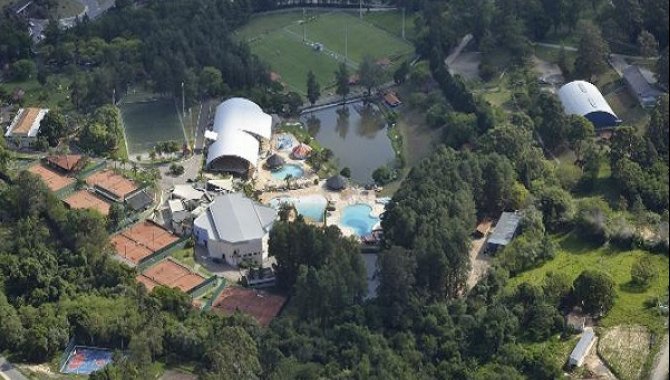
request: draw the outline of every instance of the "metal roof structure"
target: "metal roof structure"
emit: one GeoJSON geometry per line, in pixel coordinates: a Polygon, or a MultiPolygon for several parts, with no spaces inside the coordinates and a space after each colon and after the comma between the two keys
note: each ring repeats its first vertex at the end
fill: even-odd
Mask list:
{"type": "Polygon", "coordinates": [[[640,69],[637,65],[630,65],[623,72],[624,79],[629,88],[640,104],[644,107],[653,106],[656,102],[658,97],[662,95],[662,92],[653,87],[644,76],[640,69]]]}
{"type": "Polygon", "coordinates": [[[570,360],[577,363],[581,362],[581,360],[588,352],[591,347],[591,344],[595,336],[593,331],[589,329],[584,331],[580,339],[570,355],[570,360]]]}
{"type": "Polygon", "coordinates": [[[194,221],[194,225],[208,231],[208,239],[220,240],[233,243],[261,239],[270,229],[277,217],[277,211],[271,207],[265,206],[245,197],[240,193],[232,193],[219,196],[211,203],[207,211],[201,215],[194,221]]]}
{"type": "Polygon", "coordinates": [[[562,86],[558,92],[558,96],[562,104],[566,114],[583,116],[590,120],[596,127],[616,126],[622,122],[614,112],[598,89],[591,83],[584,81],[573,81],[562,86]]]}
{"type": "Polygon", "coordinates": [[[145,209],[153,203],[153,198],[144,190],[137,193],[126,199],[126,203],[131,209],[135,211],[145,209]]]}
{"type": "Polygon", "coordinates": [[[521,215],[515,212],[503,212],[496,225],[493,232],[486,243],[501,246],[505,246],[511,242],[519,225],[521,219],[521,215]]]}
{"type": "Polygon", "coordinates": [[[175,198],[182,199],[187,201],[194,200],[198,200],[202,199],[205,194],[202,190],[195,189],[193,186],[184,184],[186,185],[175,185],[175,186],[172,192],[172,197],[175,198]]]}
{"type": "Polygon", "coordinates": [[[258,105],[247,99],[241,98],[232,98],[223,102],[217,107],[212,129],[217,135],[216,139],[209,147],[206,162],[207,167],[211,167],[215,161],[223,157],[230,156],[242,159],[253,166],[257,166],[260,143],[258,139],[260,137],[267,139],[271,138],[272,117],[264,112],[258,105]]]}

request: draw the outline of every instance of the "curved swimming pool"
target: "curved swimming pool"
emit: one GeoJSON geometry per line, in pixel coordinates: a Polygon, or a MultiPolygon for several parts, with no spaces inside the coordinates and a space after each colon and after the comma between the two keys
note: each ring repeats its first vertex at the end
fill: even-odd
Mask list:
{"type": "Polygon", "coordinates": [[[348,206],[343,209],[340,224],[353,230],[356,235],[360,237],[365,236],[370,234],[377,223],[379,223],[380,219],[371,215],[372,207],[366,204],[357,204],[348,206]]]}
{"type": "Polygon", "coordinates": [[[291,175],[292,178],[295,179],[302,177],[304,174],[304,170],[298,165],[290,164],[286,164],[277,170],[271,172],[273,179],[282,181],[286,179],[287,175],[291,175]]]}
{"type": "Polygon", "coordinates": [[[269,203],[270,206],[278,210],[283,203],[288,203],[293,204],[299,214],[306,218],[319,222],[324,221],[324,213],[327,205],[327,201],[325,197],[318,195],[307,195],[295,198],[291,197],[279,197],[271,199],[269,203]]]}

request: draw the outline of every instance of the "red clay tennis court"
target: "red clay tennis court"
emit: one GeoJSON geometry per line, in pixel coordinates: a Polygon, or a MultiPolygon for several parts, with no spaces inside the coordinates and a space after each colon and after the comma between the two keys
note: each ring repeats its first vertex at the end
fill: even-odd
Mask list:
{"type": "Polygon", "coordinates": [[[145,220],[134,225],[111,238],[111,242],[115,247],[118,255],[126,259],[132,263],[137,264],[144,258],[178,240],[178,238],[166,230],[151,222],[145,220]]]}
{"type": "Polygon", "coordinates": [[[90,192],[86,190],[81,190],[74,193],[62,201],[71,209],[93,209],[101,213],[102,215],[107,216],[112,205],[101,198],[90,192]]]}
{"type": "Polygon", "coordinates": [[[111,241],[115,248],[118,256],[122,257],[134,264],[138,264],[142,259],[148,256],[153,253],[153,251],[142,245],[120,234],[111,237],[111,241]]]}
{"type": "Polygon", "coordinates": [[[226,315],[230,315],[238,311],[248,314],[258,321],[261,326],[268,326],[271,321],[280,311],[286,300],[286,298],[282,296],[252,289],[236,287],[227,287],[213,303],[212,311],[226,315]]]}
{"type": "Polygon", "coordinates": [[[86,179],[86,183],[90,186],[95,186],[107,193],[108,193],[120,200],[124,200],[129,195],[138,189],[134,182],[111,170],[104,170],[93,174],[86,179]]]}
{"type": "Polygon", "coordinates": [[[145,220],[134,225],[130,228],[122,232],[122,235],[138,243],[143,245],[152,251],[156,251],[178,240],[178,238],[170,233],[170,232],[151,222],[145,220]]]}
{"type": "Polygon", "coordinates": [[[38,164],[29,168],[28,171],[40,177],[50,190],[55,192],[73,183],[75,179],[64,176],[40,164],[38,164]]]}
{"type": "Polygon", "coordinates": [[[141,274],[136,277],[137,281],[143,284],[151,291],[155,286],[160,285],[166,286],[172,288],[176,287],[185,292],[189,291],[206,280],[204,277],[194,272],[189,268],[171,259],[166,259],[151,267],[146,270],[141,274]]]}

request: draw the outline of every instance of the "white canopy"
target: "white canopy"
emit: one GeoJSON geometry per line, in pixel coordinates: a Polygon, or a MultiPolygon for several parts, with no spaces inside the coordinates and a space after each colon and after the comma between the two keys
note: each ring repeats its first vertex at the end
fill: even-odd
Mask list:
{"type": "Polygon", "coordinates": [[[269,139],[271,135],[272,117],[262,111],[260,107],[248,99],[240,98],[231,98],[220,104],[217,108],[213,125],[213,131],[217,133],[216,141],[208,147],[207,166],[219,157],[226,156],[233,156],[241,158],[253,165],[257,165],[260,143],[258,137],[269,139]]]}
{"type": "Polygon", "coordinates": [[[559,89],[558,94],[560,100],[565,110],[568,115],[576,115],[585,116],[593,112],[603,112],[611,115],[615,118],[617,117],[599,90],[591,83],[584,81],[574,81],[564,85],[559,89]]]}

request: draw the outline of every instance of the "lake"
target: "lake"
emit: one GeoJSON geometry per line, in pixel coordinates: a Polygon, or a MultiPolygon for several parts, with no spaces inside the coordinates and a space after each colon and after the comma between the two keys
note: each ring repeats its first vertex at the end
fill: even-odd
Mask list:
{"type": "Polygon", "coordinates": [[[349,167],[352,175],[350,179],[362,184],[370,183],[372,179],[371,175],[378,167],[392,163],[396,157],[387,134],[386,121],[375,105],[364,106],[362,102],[356,102],[342,106],[336,106],[305,113],[301,116],[301,120],[311,134],[319,141],[321,145],[332,150],[336,158],[340,168],[349,167]]]}

